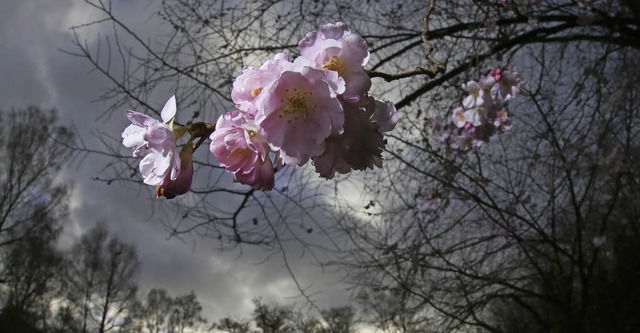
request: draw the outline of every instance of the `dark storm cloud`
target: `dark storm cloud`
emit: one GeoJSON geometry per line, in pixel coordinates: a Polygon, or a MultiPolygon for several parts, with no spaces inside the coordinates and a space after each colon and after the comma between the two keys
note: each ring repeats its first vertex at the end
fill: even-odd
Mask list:
{"type": "MultiPolygon", "coordinates": [[[[76,189],[72,198],[72,219],[66,227],[65,239],[67,243],[99,220],[105,220],[110,230],[125,240],[136,244],[142,263],[140,282],[143,290],[156,287],[167,288],[174,296],[194,290],[205,307],[205,315],[212,318],[230,315],[242,317],[251,314],[251,297],[260,296],[280,302],[287,302],[284,298],[299,295],[278,254],[264,263],[265,255],[260,249],[244,248],[241,256],[236,252],[217,252],[212,240],[167,239],[167,232],[152,212],[149,192],[152,188],[132,188],[114,184],[110,186],[92,180],[108,160],[104,157],[89,155],[80,165],[76,165],[65,172],[64,178],[73,181],[76,189]]],[[[58,109],[63,122],[74,125],[87,146],[99,148],[100,144],[93,133],[100,131],[118,138],[128,121],[116,113],[110,118],[99,118],[107,106],[103,103],[92,102],[109,86],[108,80],[96,73],[86,60],[62,53],[59,49],[74,50],[73,39],[69,26],[86,22],[99,17],[84,2],[76,0],[9,0],[0,2],[0,108],[5,110],[32,105],[58,109]]],[[[121,19],[143,34],[161,31],[152,17],[156,3],[144,1],[115,1],[114,10],[121,19]]],[[[345,300],[342,289],[336,286],[321,287],[326,277],[321,276],[318,268],[310,264],[306,258],[299,259],[300,250],[293,249],[290,256],[296,264],[295,271],[303,286],[314,284],[316,290],[324,290],[322,306],[330,305],[335,296],[341,303],[345,300]]],[[[95,42],[99,32],[102,36],[110,34],[110,25],[85,30],[81,37],[90,45],[95,42]]],[[[164,101],[153,101],[152,105],[160,105],[164,101]]]]}

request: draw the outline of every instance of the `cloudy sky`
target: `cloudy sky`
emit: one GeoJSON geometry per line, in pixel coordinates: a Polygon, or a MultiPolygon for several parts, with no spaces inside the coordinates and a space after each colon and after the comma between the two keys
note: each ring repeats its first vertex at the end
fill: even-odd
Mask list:
{"type": "MultiPolygon", "coordinates": [[[[283,303],[292,302],[303,304],[280,258],[276,257],[264,262],[264,254],[258,249],[244,247],[243,252],[219,252],[211,241],[192,239],[169,239],[167,232],[152,213],[148,193],[152,188],[135,189],[114,185],[108,186],[90,179],[98,175],[107,160],[90,154],[79,165],[75,164],[66,171],[64,177],[75,182],[75,190],[72,200],[72,218],[66,226],[66,242],[76,237],[99,220],[107,221],[110,230],[123,239],[136,245],[142,262],[140,281],[143,291],[156,287],[167,288],[173,295],[184,294],[194,289],[205,308],[204,315],[212,319],[230,315],[245,317],[251,315],[251,297],[258,296],[283,303]]],[[[86,60],[63,53],[60,49],[73,50],[73,37],[69,27],[90,21],[96,15],[82,0],[1,0],[0,8],[0,109],[7,110],[31,105],[58,109],[63,122],[76,126],[86,146],[93,147],[100,146],[93,134],[99,131],[110,133],[117,137],[127,124],[125,117],[98,118],[108,106],[101,102],[94,102],[109,84],[86,60]]],[[[315,266],[299,261],[294,270],[303,285],[314,284],[314,290],[323,292],[316,298],[322,307],[346,302],[344,289],[335,283],[336,278],[321,274],[315,266]]],[[[152,17],[158,1],[148,0],[115,0],[114,4],[122,19],[143,34],[156,31],[152,17]]],[[[84,31],[83,38],[88,40],[110,32],[95,29],[84,31]]],[[[160,106],[164,101],[152,101],[160,106]]]]}

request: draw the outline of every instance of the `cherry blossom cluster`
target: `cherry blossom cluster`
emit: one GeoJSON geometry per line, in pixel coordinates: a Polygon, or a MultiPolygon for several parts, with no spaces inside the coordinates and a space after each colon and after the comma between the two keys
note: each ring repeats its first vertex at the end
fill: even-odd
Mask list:
{"type": "MultiPolygon", "coordinates": [[[[396,108],[391,102],[377,100],[369,95],[371,81],[364,67],[370,58],[366,41],[359,35],[350,31],[344,22],[324,25],[320,30],[308,33],[299,43],[300,56],[291,61],[286,54],[278,53],[259,67],[246,67],[234,82],[231,94],[235,109],[220,116],[215,125],[207,135],[211,141],[209,149],[220,165],[233,175],[234,180],[258,190],[271,190],[274,186],[274,172],[284,164],[302,166],[311,161],[317,173],[323,178],[330,179],[337,173],[348,173],[354,170],[364,170],[382,166],[381,154],[385,144],[382,134],[393,129],[398,119],[396,108]]],[[[146,184],[157,186],[157,194],[168,198],[188,192],[193,175],[191,157],[194,146],[192,142],[195,132],[192,128],[172,127],[176,110],[175,98],[171,98],[161,113],[162,122],[135,111],[127,111],[126,115],[132,123],[122,134],[124,146],[134,149],[134,157],[141,157],[140,170],[146,184]],[[187,131],[191,137],[178,154],[176,142],[187,131]]]]}
{"type": "Polygon", "coordinates": [[[233,174],[235,180],[261,190],[271,190],[274,185],[274,168],[279,167],[279,163],[302,166],[310,160],[321,177],[329,179],[336,174],[381,166],[381,153],[384,146],[383,133],[392,129],[397,121],[396,109],[392,103],[379,101],[367,95],[372,83],[364,68],[369,58],[368,46],[361,36],[350,31],[344,23],[324,25],[320,30],[308,33],[299,43],[300,56],[291,62],[284,53],[278,53],[259,67],[245,67],[241,75],[235,79],[231,96],[237,109],[221,116],[218,121],[215,132],[210,136],[211,142],[210,149],[220,164],[233,174]]]}
{"type": "Polygon", "coordinates": [[[447,118],[437,117],[429,120],[428,125],[431,129],[435,140],[454,149],[465,151],[473,147],[478,147],[489,140],[494,135],[511,129],[511,124],[506,107],[508,101],[518,96],[523,86],[523,81],[519,74],[515,71],[499,68],[490,71],[488,75],[481,77],[479,81],[470,81],[462,86],[469,94],[462,100],[462,105],[453,110],[451,117],[447,118]]]}
{"type": "Polygon", "coordinates": [[[177,109],[175,95],[167,101],[161,112],[162,122],[139,112],[131,111],[126,111],[125,116],[133,123],[127,127],[122,134],[124,146],[133,149],[133,156],[142,158],[139,164],[139,169],[145,184],[157,186],[156,193],[158,197],[164,196],[170,198],[186,193],[191,185],[193,174],[193,168],[191,160],[193,149],[191,140],[178,152],[173,123],[177,109]]]}

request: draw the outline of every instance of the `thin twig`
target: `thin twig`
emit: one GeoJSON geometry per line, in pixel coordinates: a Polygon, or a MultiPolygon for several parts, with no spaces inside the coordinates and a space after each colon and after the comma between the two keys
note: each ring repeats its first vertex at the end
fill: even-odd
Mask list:
{"type": "Polygon", "coordinates": [[[404,78],[420,75],[426,75],[430,78],[434,78],[439,74],[446,72],[446,65],[435,57],[432,54],[433,49],[429,42],[428,33],[429,35],[429,18],[436,6],[436,0],[430,0],[430,4],[426,10],[423,20],[424,27],[421,36],[422,41],[425,47],[426,52],[425,57],[431,64],[431,68],[427,69],[422,67],[416,67],[414,70],[393,74],[375,71],[366,71],[370,78],[379,77],[388,82],[404,78]]]}
{"type": "Polygon", "coordinates": [[[425,58],[430,61],[432,65],[429,77],[434,78],[437,74],[446,72],[446,65],[433,56],[432,53],[433,49],[429,42],[429,18],[436,6],[436,0],[430,0],[430,3],[427,9],[423,18],[423,25],[424,23],[423,32],[421,38],[425,47],[426,53],[425,58]]]}

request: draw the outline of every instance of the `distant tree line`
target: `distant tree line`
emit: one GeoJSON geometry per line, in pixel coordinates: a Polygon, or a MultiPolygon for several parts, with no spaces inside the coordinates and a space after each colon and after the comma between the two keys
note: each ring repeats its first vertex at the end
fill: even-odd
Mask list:
{"type": "Polygon", "coordinates": [[[355,332],[355,310],[351,306],[335,307],[320,311],[322,320],[289,306],[265,302],[260,298],[255,298],[253,316],[249,319],[238,319],[226,317],[209,326],[203,315],[203,309],[194,292],[173,297],[165,289],[157,288],[151,289],[143,296],[138,295],[137,275],[140,265],[134,246],[126,243],[110,234],[103,223],[99,223],[87,232],[66,251],[59,250],[56,245],[60,230],[55,228],[56,222],[51,220],[48,226],[3,249],[1,297],[3,302],[0,314],[0,332],[51,333],[101,333],[108,332],[131,333],[186,333],[209,332],[250,333],[344,333],[355,332]]]}
{"type": "Polygon", "coordinates": [[[102,333],[107,332],[148,333],[178,333],[197,332],[207,322],[202,316],[202,308],[194,292],[172,298],[165,289],[151,289],[144,300],[139,299],[137,277],[140,265],[134,246],[126,243],[109,233],[103,223],[99,223],[76,241],[68,251],[60,251],[56,247],[57,234],[42,232],[28,236],[23,240],[16,242],[8,249],[3,249],[2,294],[3,303],[0,315],[0,332],[51,333],[102,333]]]}
{"type": "Polygon", "coordinates": [[[219,320],[210,327],[211,330],[230,333],[350,333],[358,331],[357,326],[358,323],[355,310],[352,306],[338,306],[325,309],[319,310],[320,318],[295,309],[293,306],[286,306],[275,303],[270,303],[266,302],[261,298],[253,298],[254,309],[251,319],[238,319],[230,317],[225,317],[219,320]]]}

